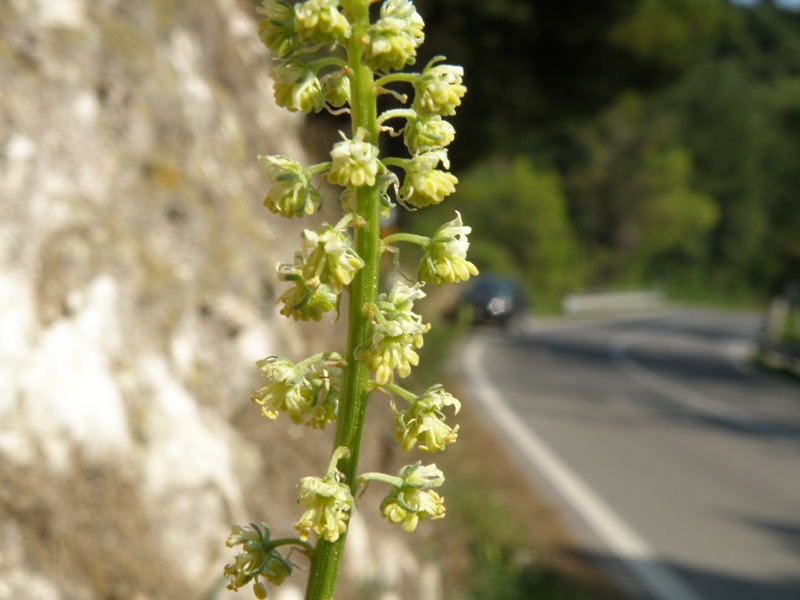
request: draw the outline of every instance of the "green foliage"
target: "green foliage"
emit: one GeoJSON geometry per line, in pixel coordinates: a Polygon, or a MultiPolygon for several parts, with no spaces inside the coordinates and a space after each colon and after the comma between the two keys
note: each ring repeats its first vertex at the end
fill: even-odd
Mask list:
{"type": "Polygon", "coordinates": [[[704,255],[706,235],[717,222],[719,214],[718,207],[710,196],[691,189],[692,166],[690,154],[684,149],[677,146],[664,149],[646,151],[642,158],[641,175],[643,182],[643,193],[632,215],[631,221],[637,238],[632,269],[635,282],[645,280],[648,272],[664,260],[673,259],[695,261],[704,255]]]}
{"type": "MultiPolygon", "coordinates": [[[[704,25],[698,34],[668,41],[659,36],[656,49],[641,48],[634,44],[621,42],[625,27],[636,27],[645,20],[653,31],[659,31],[659,15],[638,10],[644,0],[571,0],[565,3],[546,0],[428,0],[419,4],[429,37],[420,59],[421,63],[437,54],[447,55],[465,67],[465,82],[470,91],[469,100],[455,121],[461,142],[451,153],[455,168],[463,168],[494,153],[512,154],[532,148],[539,132],[550,130],[573,118],[594,114],[612,102],[619,93],[631,87],[657,89],[673,81],[679,73],[672,58],[664,58],[682,41],[692,42],[681,47],[679,68],[696,54],[719,29],[713,12],[687,8],[682,11],[704,25]]],[[[687,5],[701,0],[653,0],[652,4],[687,5]]],[[[703,4],[719,5],[720,0],[702,0],[703,4]]]]}
{"type": "Polygon", "coordinates": [[[470,536],[473,564],[467,588],[462,595],[463,600],[527,600],[533,598],[552,600],[586,600],[587,590],[555,569],[545,561],[541,552],[525,540],[519,524],[513,518],[514,509],[509,505],[510,499],[500,495],[486,494],[486,490],[467,481],[458,480],[452,485],[453,491],[451,497],[456,512],[468,527],[470,536]]]}
{"type": "Polygon", "coordinates": [[[640,0],[630,17],[612,29],[610,39],[621,47],[628,49],[637,56],[673,73],[680,73],[687,69],[696,59],[709,49],[732,24],[729,12],[725,10],[726,4],[721,0],[640,0]]]}
{"type": "Polygon", "coordinates": [[[566,211],[566,202],[560,177],[553,169],[539,169],[527,158],[519,157],[510,162],[500,161],[488,162],[477,166],[462,178],[459,190],[459,207],[473,227],[474,235],[470,255],[480,269],[486,271],[515,273],[524,281],[537,308],[550,308],[559,301],[563,293],[577,286],[581,279],[578,247],[566,211]]]}

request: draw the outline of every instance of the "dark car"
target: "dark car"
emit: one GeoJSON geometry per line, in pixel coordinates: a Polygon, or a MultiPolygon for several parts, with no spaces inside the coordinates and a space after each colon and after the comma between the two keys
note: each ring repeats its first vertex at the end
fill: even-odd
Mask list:
{"type": "Polygon", "coordinates": [[[457,310],[460,317],[467,319],[475,324],[496,324],[506,328],[513,323],[519,323],[528,313],[528,306],[522,287],[517,280],[511,277],[495,275],[481,275],[471,279],[471,284],[459,297],[457,310]]]}

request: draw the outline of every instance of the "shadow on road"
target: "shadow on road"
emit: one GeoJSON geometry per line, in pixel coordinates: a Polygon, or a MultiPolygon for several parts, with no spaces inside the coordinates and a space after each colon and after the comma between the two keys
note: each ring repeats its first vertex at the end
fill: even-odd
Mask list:
{"type": "MultiPolygon", "coordinates": [[[[800,596],[800,576],[787,574],[786,576],[772,580],[752,578],[711,570],[704,570],[673,562],[660,562],[659,567],[666,567],[685,581],[690,583],[691,588],[697,595],[699,600],[731,600],[736,599],[759,600],[798,600],[800,596]]],[[[624,572],[625,568],[621,566],[616,558],[607,554],[578,551],[580,559],[588,559],[607,571],[618,574],[623,584],[628,586],[629,600],[682,600],[680,599],[659,597],[642,588],[630,572],[624,572]]],[[[645,569],[654,564],[639,560],[639,564],[632,564],[633,569],[645,569]]],[[[575,554],[576,550],[566,550],[575,554]]]]}

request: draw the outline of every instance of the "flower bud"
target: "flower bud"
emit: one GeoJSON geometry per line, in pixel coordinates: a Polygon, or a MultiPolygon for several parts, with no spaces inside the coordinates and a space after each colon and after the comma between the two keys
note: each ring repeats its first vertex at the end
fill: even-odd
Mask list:
{"type": "Polygon", "coordinates": [[[350,102],[350,80],[344,71],[336,71],[323,76],[320,80],[323,87],[325,100],[328,105],[335,108],[339,108],[350,102]]]}
{"type": "Polygon", "coordinates": [[[278,302],[283,305],[279,313],[296,321],[312,321],[319,322],[324,314],[336,309],[338,296],[331,291],[328,285],[322,284],[312,287],[306,282],[301,279],[294,282],[294,287],[286,291],[279,297],[278,302]]]}

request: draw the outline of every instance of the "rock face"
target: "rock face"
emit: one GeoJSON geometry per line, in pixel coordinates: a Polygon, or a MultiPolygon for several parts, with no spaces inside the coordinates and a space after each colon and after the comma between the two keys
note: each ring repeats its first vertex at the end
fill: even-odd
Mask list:
{"type": "MultiPolygon", "coordinates": [[[[254,157],[259,153],[287,153],[303,159],[299,121],[272,103],[267,51],[260,45],[250,7],[231,0],[212,0],[204,3],[104,0],[0,0],[0,77],[4,83],[0,112],[0,453],[5,494],[0,497],[0,598],[197,597],[219,579],[228,525],[248,515],[243,496],[247,478],[265,469],[258,449],[229,424],[256,381],[253,361],[268,354],[303,351],[305,344],[291,322],[274,317],[274,264],[291,256],[299,226],[268,218],[259,201],[266,188],[254,157]],[[87,469],[138,498],[141,550],[148,547],[148,561],[172,563],[176,574],[99,579],[98,569],[27,542],[34,521],[67,548],[73,536],[54,533],[59,528],[98,527],[84,546],[100,548],[133,544],[126,529],[70,514],[70,496],[87,469]],[[118,538],[115,543],[91,542],[92,536],[118,538]]],[[[121,501],[119,512],[132,509],[121,501]]]]}
{"type": "MultiPolygon", "coordinates": [[[[309,443],[304,432],[261,421],[247,397],[258,381],[253,361],[277,352],[298,359],[328,342],[276,314],[274,264],[291,258],[302,225],[266,214],[259,202],[266,189],[255,155],[283,153],[305,161],[300,119],[273,105],[267,52],[259,43],[250,3],[234,0],[209,0],[202,3],[171,0],[0,0],[0,240],[0,600],[166,599],[227,597],[220,578],[222,564],[231,558],[223,543],[232,523],[265,520],[284,535],[297,517],[293,487],[299,476],[318,473],[327,462],[331,431],[309,443]]],[[[438,599],[436,570],[422,569],[401,538],[382,534],[380,543],[370,538],[359,514],[349,559],[350,591],[367,579],[388,598],[405,588],[413,598],[438,599]]],[[[365,440],[365,455],[386,469],[387,452],[378,436],[365,440]]],[[[300,593],[291,588],[282,592],[287,599],[300,593]]]]}

